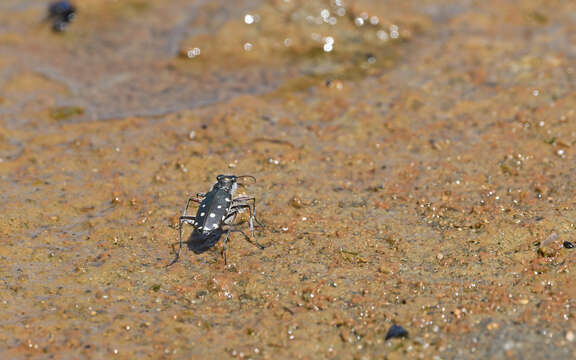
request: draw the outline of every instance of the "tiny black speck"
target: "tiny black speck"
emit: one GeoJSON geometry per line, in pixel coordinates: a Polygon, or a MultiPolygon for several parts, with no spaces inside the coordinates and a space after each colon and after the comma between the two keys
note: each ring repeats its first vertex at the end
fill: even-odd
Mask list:
{"type": "Polygon", "coordinates": [[[394,324],[389,329],[385,339],[386,340],[393,338],[404,338],[408,337],[408,331],[406,330],[402,327],[394,324]]]}
{"type": "Polygon", "coordinates": [[[66,1],[57,1],[50,4],[48,8],[48,17],[52,22],[52,27],[53,31],[57,32],[61,32],[65,31],[68,26],[72,21],[76,15],[76,9],[70,2],[66,1]]]}
{"type": "Polygon", "coordinates": [[[576,246],[572,243],[568,241],[565,241],[563,244],[564,247],[568,249],[571,249],[575,247],[576,246]]]}

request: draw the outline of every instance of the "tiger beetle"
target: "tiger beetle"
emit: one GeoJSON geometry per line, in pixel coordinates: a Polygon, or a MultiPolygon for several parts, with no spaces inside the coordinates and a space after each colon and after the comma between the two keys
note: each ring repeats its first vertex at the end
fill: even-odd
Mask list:
{"type": "Polygon", "coordinates": [[[197,254],[203,253],[215,245],[223,234],[225,234],[222,253],[226,265],[226,246],[231,232],[241,233],[247,241],[260,249],[265,248],[255,240],[251,239],[241,230],[236,228],[237,224],[233,223],[237,214],[247,209],[249,210],[249,228],[254,239],[254,222],[261,226],[263,226],[256,217],[255,197],[249,196],[244,196],[233,198],[238,186],[243,184],[239,183],[237,179],[249,178],[256,181],[255,177],[248,175],[237,176],[233,175],[217,175],[217,181],[208,193],[198,193],[196,197],[189,198],[183,213],[179,220],[179,249],[173,261],[167,267],[172,265],[178,261],[182,248],[183,224],[193,225],[193,230],[187,242],[188,247],[197,254]],[[199,203],[195,217],[187,214],[191,202],[199,203]]]}
{"type": "Polygon", "coordinates": [[[57,1],[50,4],[48,8],[48,15],[47,19],[52,21],[52,30],[55,32],[61,32],[65,31],[68,26],[76,16],[76,9],[70,2],[66,1],[57,1]]]}

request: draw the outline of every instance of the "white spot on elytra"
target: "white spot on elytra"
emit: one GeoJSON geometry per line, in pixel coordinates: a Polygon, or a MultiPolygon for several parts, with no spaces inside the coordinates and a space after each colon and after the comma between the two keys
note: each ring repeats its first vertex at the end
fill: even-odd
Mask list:
{"type": "Polygon", "coordinates": [[[223,207],[220,205],[218,205],[217,208],[220,209],[223,207]]]}
{"type": "Polygon", "coordinates": [[[229,198],[225,198],[226,201],[229,202],[231,201],[229,198]]]}
{"type": "Polygon", "coordinates": [[[213,213],[211,213],[210,216],[212,218],[214,218],[216,215],[213,213]]]}
{"type": "Polygon", "coordinates": [[[205,214],[203,211],[200,215],[201,217],[205,216],[205,214]]]}
{"type": "Polygon", "coordinates": [[[213,228],[218,228],[218,224],[213,224],[213,228]]]}

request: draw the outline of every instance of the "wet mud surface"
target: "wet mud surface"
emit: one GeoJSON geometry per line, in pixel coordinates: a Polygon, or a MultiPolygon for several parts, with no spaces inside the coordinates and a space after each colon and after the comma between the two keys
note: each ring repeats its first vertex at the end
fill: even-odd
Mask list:
{"type": "Polygon", "coordinates": [[[0,4],[0,282],[0,358],[208,358],[297,359],[506,358],[514,359],[573,358],[576,354],[575,281],[575,243],[576,51],[576,6],[570,1],[267,1],[200,1],[88,0],[78,3],[78,16],[64,34],[53,34],[44,19],[47,2],[6,0],[0,4]],[[250,174],[259,180],[239,192],[256,196],[259,218],[267,225],[255,235],[267,247],[261,251],[233,233],[228,249],[228,266],[221,260],[221,244],[202,254],[184,251],[179,262],[166,270],[178,241],[177,221],[189,196],[208,191],[219,173],[250,174]],[[408,331],[408,338],[386,339],[387,331],[395,323],[408,331]]]}

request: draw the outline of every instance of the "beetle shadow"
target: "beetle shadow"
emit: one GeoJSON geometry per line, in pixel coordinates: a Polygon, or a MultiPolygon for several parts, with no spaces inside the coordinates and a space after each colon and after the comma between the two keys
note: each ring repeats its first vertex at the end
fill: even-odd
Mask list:
{"type": "Polygon", "coordinates": [[[190,235],[186,243],[188,249],[193,251],[196,254],[200,254],[205,252],[217,244],[221,237],[225,232],[221,229],[216,229],[212,231],[208,234],[204,234],[200,231],[195,229],[190,235]]]}

